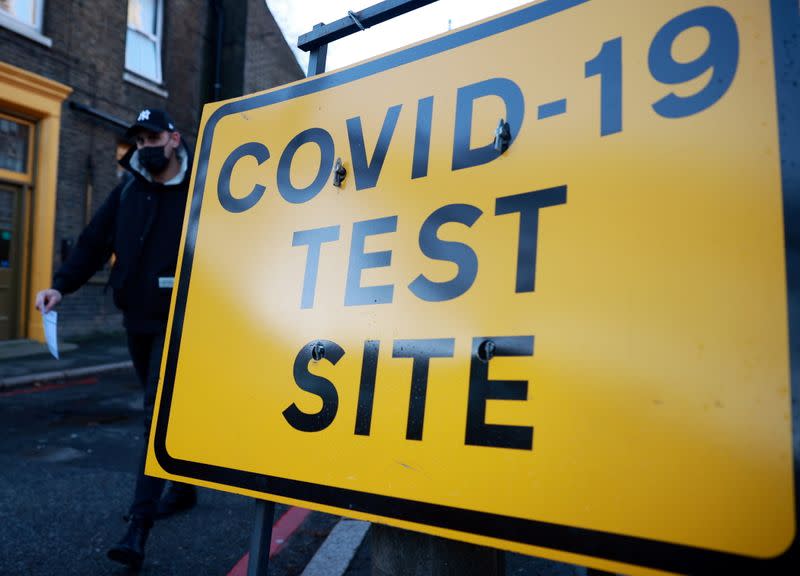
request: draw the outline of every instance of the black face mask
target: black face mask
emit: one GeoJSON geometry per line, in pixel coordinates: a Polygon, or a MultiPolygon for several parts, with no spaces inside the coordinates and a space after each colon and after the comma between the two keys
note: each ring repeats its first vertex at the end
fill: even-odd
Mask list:
{"type": "Polygon", "coordinates": [[[145,147],[138,150],[138,155],[139,161],[144,168],[153,175],[160,174],[167,166],[169,160],[165,155],[165,146],[158,146],[154,147],[145,147]]]}

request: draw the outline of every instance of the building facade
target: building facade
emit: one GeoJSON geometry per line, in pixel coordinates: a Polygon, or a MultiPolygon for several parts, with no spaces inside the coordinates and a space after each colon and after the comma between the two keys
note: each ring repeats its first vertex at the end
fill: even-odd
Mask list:
{"type": "MultiPolygon", "coordinates": [[[[203,104],[277,86],[304,76],[263,0],[0,0],[0,339],[42,338],[41,315],[33,309],[36,291],[50,286],[53,272],[67,256],[81,230],[122,176],[116,161],[128,149],[123,130],[143,107],[157,107],[169,110],[191,147],[195,142],[203,104]]],[[[120,329],[120,318],[106,289],[107,270],[102,270],[77,293],[64,300],[59,309],[59,332],[68,338],[120,329]]]]}

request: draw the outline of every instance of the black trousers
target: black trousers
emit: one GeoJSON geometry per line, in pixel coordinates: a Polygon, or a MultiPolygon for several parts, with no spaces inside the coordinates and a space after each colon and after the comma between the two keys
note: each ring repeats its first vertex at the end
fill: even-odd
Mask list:
{"type": "MultiPolygon", "coordinates": [[[[160,370],[161,359],[165,338],[165,332],[152,334],[148,333],[135,333],[128,331],[127,336],[129,352],[138,378],[144,392],[144,410],[143,415],[144,433],[142,439],[142,446],[133,501],[128,514],[151,520],[155,518],[158,503],[166,481],[162,479],[144,475],[145,463],[160,370]]],[[[190,485],[174,483],[176,489],[194,490],[190,485]]]]}

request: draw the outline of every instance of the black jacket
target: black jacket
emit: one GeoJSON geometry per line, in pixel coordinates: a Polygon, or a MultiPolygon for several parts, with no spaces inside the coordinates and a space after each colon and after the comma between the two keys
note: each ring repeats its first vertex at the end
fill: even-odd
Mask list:
{"type": "Polygon", "coordinates": [[[79,238],[68,259],[55,274],[52,287],[64,294],[74,292],[105,264],[113,253],[116,258],[108,281],[113,290],[114,302],[123,313],[126,328],[131,332],[152,333],[164,330],[166,326],[172,289],[158,286],[174,277],[191,169],[191,154],[182,142],[182,153],[186,160],[186,169],[180,184],[166,185],[152,182],[131,165],[137,165],[134,155],[137,151],[133,147],[119,163],[130,173],[110,194],[79,238]]]}

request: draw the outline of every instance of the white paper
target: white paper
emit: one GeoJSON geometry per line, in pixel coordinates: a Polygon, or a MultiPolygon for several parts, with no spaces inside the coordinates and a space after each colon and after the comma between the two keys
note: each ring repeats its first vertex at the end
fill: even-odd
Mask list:
{"type": "Polygon", "coordinates": [[[43,315],[43,321],[45,336],[48,348],[51,354],[57,359],[59,359],[59,355],[57,337],[57,312],[52,310],[43,315]]]}

